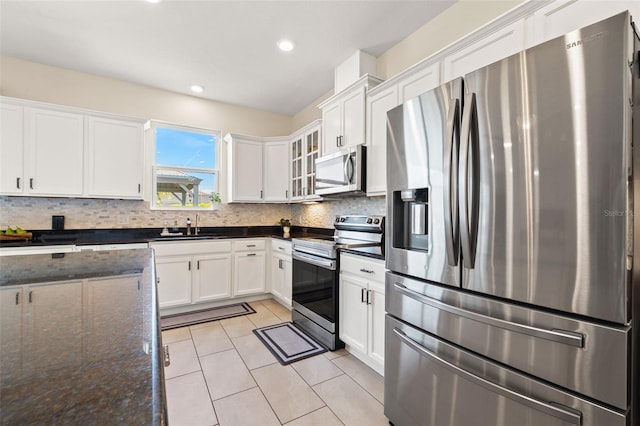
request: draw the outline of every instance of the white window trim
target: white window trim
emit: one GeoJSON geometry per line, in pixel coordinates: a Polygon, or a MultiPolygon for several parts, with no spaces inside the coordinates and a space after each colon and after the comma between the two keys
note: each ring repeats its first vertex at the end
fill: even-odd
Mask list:
{"type": "Polygon", "coordinates": [[[151,210],[166,211],[206,211],[211,210],[211,207],[188,207],[178,206],[174,207],[160,206],[156,206],[156,194],[157,182],[156,169],[159,168],[189,172],[210,173],[215,175],[215,186],[214,191],[223,196],[221,189],[221,150],[222,140],[221,131],[197,127],[181,125],[161,121],[151,120],[145,128],[150,129],[149,152],[149,160],[151,167],[148,169],[151,174],[151,180],[149,200],[151,210]],[[156,145],[156,131],[157,127],[203,134],[215,136],[216,140],[215,152],[216,160],[215,168],[211,169],[207,168],[195,168],[159,165],[155,163],[156,145]]]}

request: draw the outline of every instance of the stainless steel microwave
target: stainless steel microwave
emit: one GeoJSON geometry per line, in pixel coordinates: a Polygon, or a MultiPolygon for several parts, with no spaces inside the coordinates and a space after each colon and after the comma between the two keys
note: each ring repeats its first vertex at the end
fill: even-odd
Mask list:
{"type": "Polygon", "coordinates": [[[322,196],[331,195],[364,195],[366,192],[366,147],[363,145],[357,145],[339,151],[335,153],[320,157],[315,160],[316,173],[315,186],[315,193],[322,196]]]}

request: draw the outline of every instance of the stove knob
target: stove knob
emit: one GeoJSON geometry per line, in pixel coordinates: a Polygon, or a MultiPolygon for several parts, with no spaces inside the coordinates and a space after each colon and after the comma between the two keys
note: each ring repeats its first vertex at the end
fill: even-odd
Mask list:
{"type": "Polygon", "coordinates": [[[338,222],[340,222],[340,217],[336,217],[335,221],[338,222]]]}
{"type": "Polygon", "coordinates": [[[377,219],[374,219],[374,224],[378,224],[380,223],[380,219],[379,218],[375,218],[377,219]]]}
{"type": "Polygon", "coordinates": [[[340,220],[340,222],[345,222],[345,218],[343,217],[341,217],[340,220]]]}
{"type": "Polygon", "coordinates": [[[372,222],[372,218],[368,218],[367,220],[367,224],[371,224],[372,222]]]}

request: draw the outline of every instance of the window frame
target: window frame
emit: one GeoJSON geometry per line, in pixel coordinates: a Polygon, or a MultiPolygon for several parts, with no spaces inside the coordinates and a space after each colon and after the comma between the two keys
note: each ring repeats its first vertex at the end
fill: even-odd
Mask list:
{"type": "Polygon", "coordinates": [[[181,172],[190,172],[212,174],[214,177],[214,187],[213,191],[217,193],[222,197],[220,181],[221,179],[221,141],[222,143],[221,131],[211,129],[192,126],[180,125],[159,121],[150,121],[151,138],[150,143],[150,162],[151,184],[150,209],[160,211],[196,211],[211,210],[212,206],[203,207],[173,206],[160,206],[156,204],[157,200],[157,170],[160,169],[181,172]],[[158,128],[189,132],[213,136],[215,139],[215,161],[214,168],[183,167],[164,165],[156,163],[156,132],[158,128]]]}

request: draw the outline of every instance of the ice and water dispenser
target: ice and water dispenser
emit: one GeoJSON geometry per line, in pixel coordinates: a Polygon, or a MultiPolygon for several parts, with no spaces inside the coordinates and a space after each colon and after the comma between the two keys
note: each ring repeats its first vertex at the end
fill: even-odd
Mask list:
{"type": "Polygon", "coordinates": [[[417,250],[428,251],[429,231],[429,188],[420,188],[416,189],[407,189],[393,192],[393,247],[410,250],[417,250]]]}

